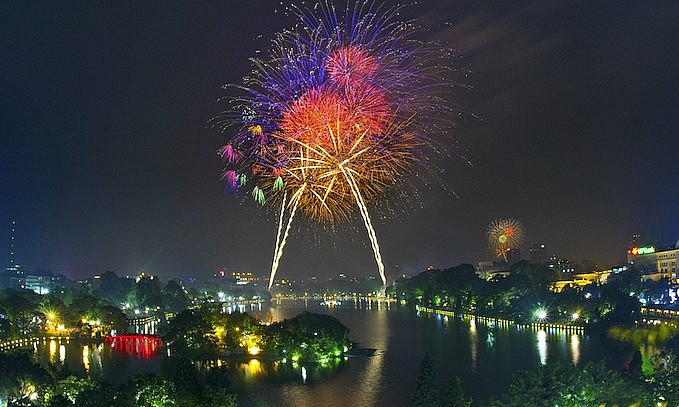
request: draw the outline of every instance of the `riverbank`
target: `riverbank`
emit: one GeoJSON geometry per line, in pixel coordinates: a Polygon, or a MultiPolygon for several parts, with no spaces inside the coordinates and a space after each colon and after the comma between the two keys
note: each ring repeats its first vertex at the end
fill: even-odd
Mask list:
{"type": "Polygon", "coordinates": [[[0,342],[0,351],[7,351],[27,347],[36,343],[41,344],[39,343],[45,344],[53,340],[60,342],[70,343],[70,341],[77,340],[80,342],[87,343],[101,342],[104,338],[92,338],[81,336],[55,335],[57,336],[50,335],[46,336],[39,336],[9,340],[0,342]]]}
{"type": "Polygon", "coordinates": [[[559,330],[570,333],[585,334],[585,328],[583,325],[563,324],[556,324],[545,322],[537,322],[529,324],[524,324],[518,323],[512,320],[495,317],[482,316],[473,314],[459,313],[453,311],[415,305],[416,311],[439,315],[468,320],[474,320],[502,327],[516,327],[517,329],[544,330],[559,330]]]}

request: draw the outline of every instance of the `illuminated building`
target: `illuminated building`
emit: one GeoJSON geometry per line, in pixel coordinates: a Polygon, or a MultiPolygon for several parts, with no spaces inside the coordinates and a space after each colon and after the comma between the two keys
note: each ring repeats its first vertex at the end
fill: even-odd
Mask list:
{"type": "Polygon", "coordinates": [[[642,272],[642,280],[652,280],[657,281],[664,277],[668,277],[671,282],[677,282],[677,265],[679,262],[679,240],[674,246],[664,247],[658,247],[654,245],[645,245],[633,246],[628,249],[627,258],[628,264],[633,265],[642,272]]]}
{"type": "Polygon", "coordinates": [[[16,290],[25,289],[25,278],[23,270],[19,264],[11,264],[10,266],[6,267],[5,271],[0,273],[0,289],[11,288],[16,290]]]}
{"type": "Polygon", "coordinates": [[[233,279],[237,282],[235,283],[239,285],[244,285],[254,281],[260,280],[252,276],[254,275],[250,272],[232,272],[231,274],[233,279]]]}
{"type": "Polygon", "coordinates": [[[23,289],[25,284],[24,276],[24,272],[19,264],[16,263],[14,259],[15,241],[15,228],[16,222],[12,220],[9,260],[9,264],[4,271],[5,272],[0,271],[0,289],[8,288],[17,289],[15,290],[23,289]]]}
{"type": "Polygon", "coordinates": [[[52,292],[54,285],[54,277],[51,271],[45,270],[25,271],[19,264],[14,264],[7,267],[4,272],[0,272],[0,289],[7,288],[18,290],[24,289],[31,290],[39,294],[46,294],[52,292]]]}
{"type": "Polygon", "coordinates": [[[47,294],[53,291],[54,283],[54,276],[52,272],[48,270],[37,270],[30,272],[26,272],[24,278],[24,288],[35,292],[39,294],[47,294]]]}
{"type": "Polygon", "coordinates": [[[606,284],[610,276],[619,274],[628,270],[628,266],[620,266],[605,270],[593,270],[588,272],[574,273],[572,279],[562,280],[557,281],[552,284],[551,290],[557,292],[561,292],[565,287],[569,286],[574,288],[578,287],[581,288],[591,284],[606,284]]]}
{"type": "Polygon", "coordinates": [[[486,280],[490,280],[497,275],[507,276],[511,273],[504,267],[502,267],[498,264],[492,261],[480,261],[476,269],[476,274],[481,278],[486,280]]]}

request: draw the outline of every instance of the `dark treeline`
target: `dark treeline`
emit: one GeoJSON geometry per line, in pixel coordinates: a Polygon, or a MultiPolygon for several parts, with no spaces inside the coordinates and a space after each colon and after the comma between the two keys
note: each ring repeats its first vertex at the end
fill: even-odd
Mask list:
{"type": "Polygon", "coordinates": [[[653,285],[642,285],[639,271],[631,270],[610,277],[607,284],[593,285],[583,288],[575,288],[568,286],[560,293],[549,290],[558,275],[541,264],[533,264],[523,261],[512,266],[509,275],[505,276],[498,275],[489,281],[479,278],[473,266],[466,264],[442,270],[428,270],[414,277],[398,279],[390,288],[391,295],[412,305],[421,305],[486,316],[506,318],[521,323],[535,322],[537,310],[543,310],[547,313],[546,322],[562,323],[566,322],[571,323],[599,322],[612,325],[633,323],[638,317],[640,305],[636,295],[643,290],[651,290],[653,285]],[[573,315],[577,315],[577,321],[573,321],[573,315]]]}
{"type": "Polygon", "coordinates": [[[10,289],[0,290],[0,341],[30,337],[56,333],[73,336],[109,335],[112,330],[119,332],[125,332],[128,326],[126,316],[119,308],[85,290],[68,290],[63,293],[55,293],[40,295],[28,290],[17,291],[10,289]]]}

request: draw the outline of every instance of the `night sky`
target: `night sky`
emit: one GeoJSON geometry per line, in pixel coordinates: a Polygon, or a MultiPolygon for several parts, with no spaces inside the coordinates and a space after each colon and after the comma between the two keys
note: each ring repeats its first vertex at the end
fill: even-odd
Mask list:
{"type": "MultiPolygon", "coordinates": [[[[272,35],[294,22],[274,1],[253,0],[236,2],[1,2],[0,7],[0,246],[3,262],[9,262],[10,220],[17,221],[15,261],[30,268],[45,267],[75,279],[111,270],[122,275],[143,271],[166,278],[178,276],[205,276],[222,267],[264,275],[270,270],[276,223],[272,215],[258,209],[251,198],[224,194],[216,150],[227,140],[206,122],[227,107],[218,101],[225,83],[237,83],[250,69],[248,58],[267,46],[272,35]]],[[[422,39],[440,41],[463,54],[462,67],[469,68],[470,91],[460,92],[457,102],[478,117],[456,131],[460,153],[443,164],[442,185],[426,186],[405,216],[376,219],[376,228],[388,273],[419,271],[429,265],[444,267],[490,259],[485,243],[485,226],[495,218],[513,217],[525,224],[526,240],[542,242],[562,258],[622,262],[631,233],[640,233],[650,242],[671,243],[679,239],[679,84],[679,4],[675,1],[459,1],[427,0],[406,10],[428,29],[422,39]]],[[[377,276],[373,255],[361,223],[331,233],[299,223],[293,230],[277,276],[284,278],[346,274],[377,276]]]]}

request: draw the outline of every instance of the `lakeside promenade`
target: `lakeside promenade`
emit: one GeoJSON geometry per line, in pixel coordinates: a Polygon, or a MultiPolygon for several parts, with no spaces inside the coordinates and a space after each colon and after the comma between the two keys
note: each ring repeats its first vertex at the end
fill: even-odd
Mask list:
{"type": "Polygon", "coordinates": [[[461,313],[457,313],[453,311],[416,305],[417,312],[423,312],[432,314],[464,319],[467,320],[474,320],[506,328],[513,327],[520,329],[543,330],[558,330],[580,334],[585,333],[585,326],[572,324],[558,324],[546,322],[536,322],[528,324],[524,324],[518,323],[512,320],[495,317],[490,317],[472,314],[461,313]]]}

